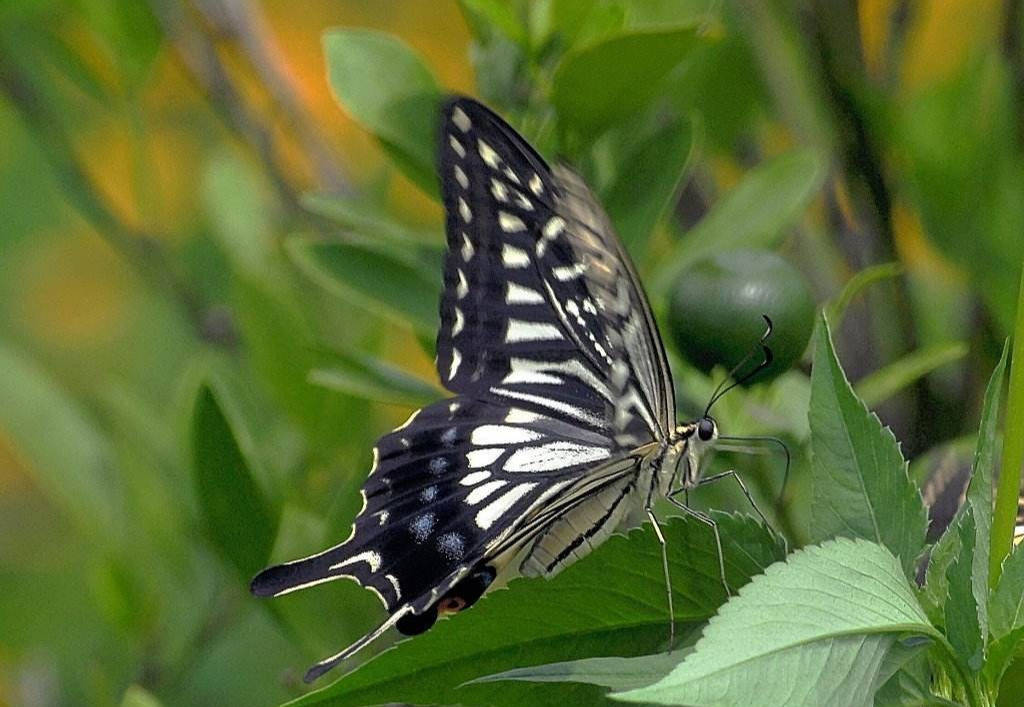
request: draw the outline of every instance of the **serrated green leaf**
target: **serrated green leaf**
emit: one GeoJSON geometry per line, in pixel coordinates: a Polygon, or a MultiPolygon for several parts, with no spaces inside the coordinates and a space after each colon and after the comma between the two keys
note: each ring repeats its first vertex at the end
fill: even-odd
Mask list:
{"type": "Polygon", "coordinates": [[[323,40],[330,86],[336,99],[355,120],[377,137],[396,160],[396,165],[429,194],[437,195],[434,154],[440,95],[437,81],[422,58],[399,39],[389,34],[367,29],[337,29],[325,33],[323,40]]]}
{"type": "Polygon", "coordinates": [[[210,540],[217,550],[247,579],[267,564],[276,533],[277,519],[263,493],[253,477],[249,462],[243,453],[233,426],[225,412],[222,401],[225,391],[208,382],[201,385],[193,403],[190,431],[192,472],[196,495],[210,540]]]}
{"type": "Polygon", "coordinates": [[[985,667],[985,673],[990,685],[998,685],[1005,671],[1018,653],[1024,640],[1024,545],[1018,545],[1003,564],[1003,570],[998,583],[989,603],[989,621],[991,641],[988,647],[988,657],[985,667]]]}
{"type": "Polygon", "coordinates": [[[730,249],[772,246],[779,241],[787,228],[797,222],[820,187],[827,173],[826,163],[819,153],[811,149],[798,149],[768,160],[750,171],[738,185],[718,201],[707,215],[679,241],[652,277],[654,291],[666,292],[687,266],[709,255],[730,249]]]}
{"type": "Polygon", "coordinates": [[[967,342],[950,342],[938,344],[912,352],[861,379],[856,385],[857,396],[869,407],[874,407],[888,399],[904,388],[937,369],[963,358],[968,352],[967,342]]]}
{"type": "Polygon", "coordinates": [[[908,468],[893,434],[855,395],[836,357],[827,320],[822,314],[814,345],[809,418],[811,432],[813,499],[811,511],[811,536],[817,540],[841,536],[867,539],[884,545],[900,559],[908,577],[914,576],[916,560],[923,548],[927,525],[927,514],[917,487],[908,476],[908,468]]]}
{"type": "Polygon", "coordinates": [[[373,311],[380,311],[398,321],[409,324],[425,335],[433,337],[438,327],[438,311],[440,276],[434,282],[422,270],[396,258],[383,250],[354,242],[330,241],[301,237],[292,237],[286,240],[286,251],[302,272],[329,291],[354,301],[373,311]]]}
{"type": "Polygon", "coordinates": [[[926,644],[910,637],[940,637],[918,604],[896,557],[876,543],[842,538],[794,552],[785,562],[778,562],[744,588],[712,617],[693,653],[671,673],[656,684],[615,696],[628,701],[696,705],[744,704],[771,705],[870,705],[875,691],[890,677],[893,667],[887,656],[903,642],[905,658],[926,644]]]}
{"type": "Polygon", "coordinates": [[[987,386],[983,400],[978,439],[971,476],[963,509],[954,523],[954,532],[958,533],[960,540],[956,559],[947,571],[948,593],[944,608],[946,634],[961,660],[973,671],[981,670],[984,660],[984,650],[988,639],[989,555],[992,518],[994,469],[997,439],[997,426],[1004,382],[1006,363],[1009,351],[1007,344],[987,386]]]}
{"type": "Polygon", "coordinates": [[[678,118],[659,129],[622,160],[622,168],[604,195],[602,201],[627,250],[636,256],[643,253],[651,233],[677,194],[694,151],[693,125],[689,120],[678,118]]]}
{"type": "Polygon", "coordinates": [[[658,94],[662,83],[674,69],[680,65],[700,40],[694,27],[684,27],[633,32],[618,34],[568,54],[558,67],[553,78],[552,101],[562,126],[577,132],[586,138],[592,138],[645,108],[658,94]]]}
{"type": "MultiPolygon", "coordinates": [[[[496,693],[493,686],[478,684],[459,686],[475,678],[528,664],[539,664],[568,657],[606,654],[635,655],[662,649],[668,630],[659,545],[650,527],[624,536],[613,536],[591,556],[575,564],[550,581],[517,579],[507,590],[490,594],[471,610],[440,623],[427,633],[403,642],[327,687],[297,700],[294,704],[364,705],[387,702],[456,703],[469,705],[592,704],[600,700],[601,689],[587,685],[547,686],[511,683],[496,693]]],[[[681,625],[704,620],[725,600],[713,536],[708,526],[691,518],[674,518],[663,524],[669,546],[677,622],[681,625]]],[[[785,555],[785,542],[748,516],[715,513],[723,539],[727,579],[733,587],[741,586],[765,567],[785,555]]]]}

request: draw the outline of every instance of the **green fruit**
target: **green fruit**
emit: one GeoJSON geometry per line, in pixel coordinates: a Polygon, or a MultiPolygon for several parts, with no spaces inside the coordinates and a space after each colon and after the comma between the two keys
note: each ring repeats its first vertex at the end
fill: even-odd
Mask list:
{"type": "MultiPolygon", "coordinates": [[[[773,352],[773,364],[747,382],[771,380],[787,370],[801,357],[807,346],[814,322],[815,305],[806,279],[792,264],[772,252],[756,250],[731,250],[695,263],[682,273],[670,296],[669,311],[669,334],[683,356],[695,366],[706,372],[719,365],[731,370],[757,345],[766,328],[762,315],[767,315],[773,322],[773,333],[766,343],[773,352]]],[[[742,369],[748,372],[763,359],[759,349],[742,369]]]]}

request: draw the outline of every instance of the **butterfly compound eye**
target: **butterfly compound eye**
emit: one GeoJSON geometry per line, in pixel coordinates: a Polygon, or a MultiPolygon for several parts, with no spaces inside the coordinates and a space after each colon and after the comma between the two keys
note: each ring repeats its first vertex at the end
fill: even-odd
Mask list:
{"type": "Polygon", "coordinates": [[[715,428],[715,422],[709,417],[704,417],[698,422],[697,431],[697,435],[701,441],[709,441],[714,436],[715,428]]]}

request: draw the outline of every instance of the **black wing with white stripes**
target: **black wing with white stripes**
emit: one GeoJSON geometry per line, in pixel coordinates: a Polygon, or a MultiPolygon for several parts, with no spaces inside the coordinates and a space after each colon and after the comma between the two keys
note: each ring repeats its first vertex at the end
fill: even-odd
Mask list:
{"type": "Polygon", "coordinates": [[[625,449],[652,439],[664,439],[674,424],[674,404],[670,372],[653,317],[628,259],[602,210],[580,178],[564,167],[551,170],[541,157],[499,117],[476,101],[457,97],[445,109],[439,164],[447,221],[448,247],[436,361],[442,381],[454,392],[483,399],[496,398],[542,409],[618,437],[625,449]]]}
{"type": "Polygon", "coordinates": [[[508,561],[517,556],[523,575],[550,575],[586,554],[612,532],[628,510],[644,458],[674,427],[672,388],[664,353],[647,303],[630,264],[599,205],[579,178],[563,166],[553,169],[504,121],[475,101],[458,97],[445,103],[438,159],[449,237],[436,357],[441,380],[456,396],[420,410],[374,446],[374,466],[361,491],[365,503],[346,542],[313,556],[265,570],[251,584],[257,595],[278,595],[344,576],[378,593],[390,618],[374,632],[310,670],[309,680],[338,663],[393,626],[408,634],[427,629],[439,612],[456,611],[474,602],[508,561]]]}

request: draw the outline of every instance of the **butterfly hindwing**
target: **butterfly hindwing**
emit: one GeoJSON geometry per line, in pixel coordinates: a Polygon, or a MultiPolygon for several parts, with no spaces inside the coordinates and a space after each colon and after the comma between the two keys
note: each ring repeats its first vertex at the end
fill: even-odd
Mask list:
{"type": "Polygon", "coordinates": [[[459,397],[439,402],[416,412],[407,423],[380,439],[374,449],[374,465],[362,489],[365,504],[355,521],[351,537],[344,543],[318,555],[269,569],[254,580],[253,589],[259,595],[278,595],[345,575],[376,591],[390,613],[409,603],[418,614],[446,590],[445,580],[482,561],[488,548],[516,527],[516,522],[541,501],[550,498],[611,457],[614,451],[610,440],[594,432],[529,410],[459,397]]]}

